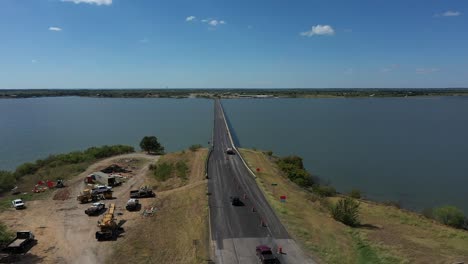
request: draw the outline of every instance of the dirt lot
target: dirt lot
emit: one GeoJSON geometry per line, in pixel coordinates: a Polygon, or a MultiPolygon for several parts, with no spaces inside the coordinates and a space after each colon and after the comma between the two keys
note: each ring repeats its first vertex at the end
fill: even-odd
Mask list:
{"type": "MultiPolygon", "coordinates": [[[[85,186],[83,179],[90,173],[101,169],[115,163],[126,165],[132,169],[132,173],[122,174],[128,177],[128,181],[121,186],[114,188],[114,200],[104,201],[107,208],[111,202],[116,204],[116,219],[127,221],[123,226],[124,230],[128,224],[136,219],[141,218],[138,212],[128,212],[124,209],[129,196],[129,190],[139,188],[145,181],[145,176],[148,170],[148,165],[157,161],[159,157],[136,153],[109,158],[92,165],[83,173],[66,183],[67,187],[49,195],[48,199],[27,202],[27,209],[19,211],[8,209],[0,214],[0,220],[6,224],[11,230],[31,230],[39,241],[28,253],[15,259],[14,263],[103,263],[112,251],[112,241],[106,242],[97,242],[94,235],[97,230],[97,222],[100,217],[89,217],[83,212],[90,204],[79,204],[76,198],[85,186]]],[[[155,199],[140,199],[143,209],[155,199]]]]}

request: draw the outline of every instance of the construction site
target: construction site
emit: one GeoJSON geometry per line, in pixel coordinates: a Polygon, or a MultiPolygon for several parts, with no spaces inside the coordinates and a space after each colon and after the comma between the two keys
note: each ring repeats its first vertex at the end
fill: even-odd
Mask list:
{"type": "MultiPolygon", "coordinates": [[[[102,160],[92,165],[84,172],[66,181],[43,181],[36,184],[28,195],[36,195],[42,199],[33,199],[22,206],[22,210],[8,209],[0,213],[0,219],[10,230],[21,231],[18,235],[32,234],[30,240],[21,240],[17,238],[11,243],[11,247],[24,244],[24,241],[34,241],[30,246],[21,250],[20,254],[2,254],[1,263],[103,263],[112,252],[113,246],[112,241],[116,241],[128,232],[134,232],[135,222],[145,217],[152,216],[156,210],[154,206],[156,195],[146,183],[149,165],[157,162],[159,156],[134,153],[114,157],[102,160]],[[139,199],[136,207],[132,207],[135,203],[135,199],[130,200],[130,192],[133,198],[149,198],[139,199]],[[129,203],[132,210],[126,210],[129,203]]],[[[18,191],[17,195],[26,194],[18,191]]]]}

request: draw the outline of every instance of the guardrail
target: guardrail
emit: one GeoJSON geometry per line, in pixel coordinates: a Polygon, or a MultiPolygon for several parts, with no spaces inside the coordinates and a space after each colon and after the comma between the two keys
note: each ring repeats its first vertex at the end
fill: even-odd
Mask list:
{"type": "Polygon", "coordinates": [[[244,159],[240,152],[235,145],[231,134],[230,129],[227,123],[223,107],[222,108],[221,102],[219,102],[221,111],[222,113],[223,119],[225,123],[228,133],[229,138],[231,142],[231,144],[244,165],[247,169],[251,175],[255,180],[257,177],[253,171],[250,168],[247,163],[244,159]]]}

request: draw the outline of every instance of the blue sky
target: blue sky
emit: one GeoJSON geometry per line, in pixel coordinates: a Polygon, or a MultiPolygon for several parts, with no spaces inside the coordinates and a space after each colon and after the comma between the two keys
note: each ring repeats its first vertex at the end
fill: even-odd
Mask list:
{"type": "Polygon", "coordinates": [[[395,1],[373,0],[354,1],[276,0],[177,0],[171,1],[137,0],[0,0],[0,89],[43,88],[285,88],[421,87],[468,87],[468,0],[401,0],[395,1]]]}

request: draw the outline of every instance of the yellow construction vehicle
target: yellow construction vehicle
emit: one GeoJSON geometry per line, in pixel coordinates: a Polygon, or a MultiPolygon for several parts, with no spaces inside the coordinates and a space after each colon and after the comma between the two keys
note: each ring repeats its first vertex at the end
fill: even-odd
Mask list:
{"type": "Polygon", "coordinates": [[[99,200],[106,200],[111,199],[113,198],[113,194],[111,190],[99,193],[94,192],[90,189],[84,189],[82,193],[77,197],[77,200],[81,203],[95,202],[99,200]]]}
{"type": "Polygon", "coordinates": [[[77,200],[81,203],[83,203],[94,202],[98,200],[98,197],[95,195],[93,195],[91,190],[89,189],[84,189],[82,193],[77,197],[77,200]]]}
{"type": "Polygon", "coordinates": [[[101,229],[95,233],[95,236],[98,241],[109,240],[114,239],[118,234],[120,227],[117,223],[115,217],[114,219],[115,204],[111,204],[108,211],[98,223],[98,227],[101,229]]]}

